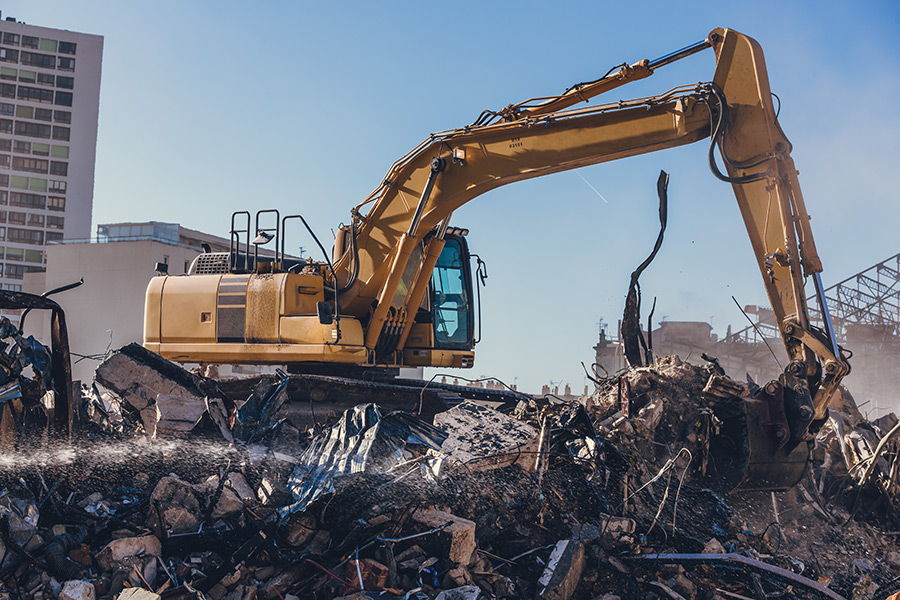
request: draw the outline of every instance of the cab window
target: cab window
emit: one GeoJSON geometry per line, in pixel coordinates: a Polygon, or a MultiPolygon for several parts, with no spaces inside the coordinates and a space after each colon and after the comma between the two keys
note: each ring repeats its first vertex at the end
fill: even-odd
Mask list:
{"type": "Polygon", "coordinates": [[[446,245],[439,258],[432,276],[431,294],[434,323],[435,343],[436,347],[470,346],[472,337],[471,300],[468,291],[468,271],[464,253],[460,240],[448,239],[446,245]]]}

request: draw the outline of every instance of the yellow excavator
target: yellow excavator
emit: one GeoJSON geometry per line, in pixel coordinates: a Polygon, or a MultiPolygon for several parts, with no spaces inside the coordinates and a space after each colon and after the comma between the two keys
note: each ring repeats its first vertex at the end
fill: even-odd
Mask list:
{"type": "Polygon", "coordinates": [[[243,364],[286,364],[295,372],[361,376],[406,367],[472,367],[474,360],[474,293],[466,231],[449,225],[453,212],[465,203],[500,185],[709,139],[709,165],[715,177],[732,185],[790,361],[782,377],[766,386],[749,415],[752,478],[763,482],[755,487],[773,489],[789,486],[799,477],[807,456],[806,442],[825,419],[827,406],[850,367],[835,339],[820,278],[821,269],[788,140],[777,122],[761,47],[750,37],[729,29],[716,29],[703,41],[659,58],[622,66],[593,81],[576,84],[557,96],[532,99],[482,114],[469,126],[433,134],[392,165],[381,184],[351,212],[350,224],[339,228],[331,257],[300,215],[282,216],[274,209],[233,214],[230,253],[202,253],[185,276],[159,276],[151,280],[146,295],[144,347],[174,361],[243,364]],[[588,106],[586,101],[654,73],[657,69],[708,48],[715,50],[716,68],[712,82],[674,88],[660,95],[588,106]],[[299,260],[284,254],[286,226],[292,223],[307,228],[324,254],[321,261],[299,260]],[[811,326],[804,287],[811,277],[825,322],[822,328],[811,326]],[[274,239],[274,252],[259,250],[274,239]]]}

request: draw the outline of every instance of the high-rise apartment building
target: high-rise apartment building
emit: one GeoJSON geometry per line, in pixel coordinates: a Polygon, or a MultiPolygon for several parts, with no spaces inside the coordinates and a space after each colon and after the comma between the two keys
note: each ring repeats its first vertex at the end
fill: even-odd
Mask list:
{"type": "Polygon", "coordinates": [[[44,245],[64,239],[90,238],[103,37],[30,25],[9,17],[0,22],[0,269],[0,289],[20,290],[24,273],[43,269],[45,260],[44,245]]]}

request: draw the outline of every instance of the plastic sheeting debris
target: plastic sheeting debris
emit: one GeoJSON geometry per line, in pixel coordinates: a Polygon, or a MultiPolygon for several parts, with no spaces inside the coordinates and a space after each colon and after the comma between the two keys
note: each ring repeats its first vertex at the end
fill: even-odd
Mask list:
{"type": "Polygon", "coordinates": [[[428,449],[439,450],[447,435],[438,429],[406,413],[398,411],[383,415],[376,404],[363,404],[347,410],[331,429],[315,438],[300,458],[288,481],[288,487],[294,499],[293,503],[278,510],[281,519],[292,513],[302,511],[319,496],[334,490],[333,480],[336,476],[357,473],[385,471],[413,457],[407,445],[420,446],[423,451],[428,449]]]}

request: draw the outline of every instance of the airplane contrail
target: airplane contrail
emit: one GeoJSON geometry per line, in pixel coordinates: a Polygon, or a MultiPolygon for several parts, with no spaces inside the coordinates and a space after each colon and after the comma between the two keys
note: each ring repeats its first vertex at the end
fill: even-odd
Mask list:
{"type": "Polygon", "coordinates": [[[608,204],[608,202],[602,194],[591,184],[581,174],[582,173],[577,173],[586,184],[606,203],[608,204]]]}

